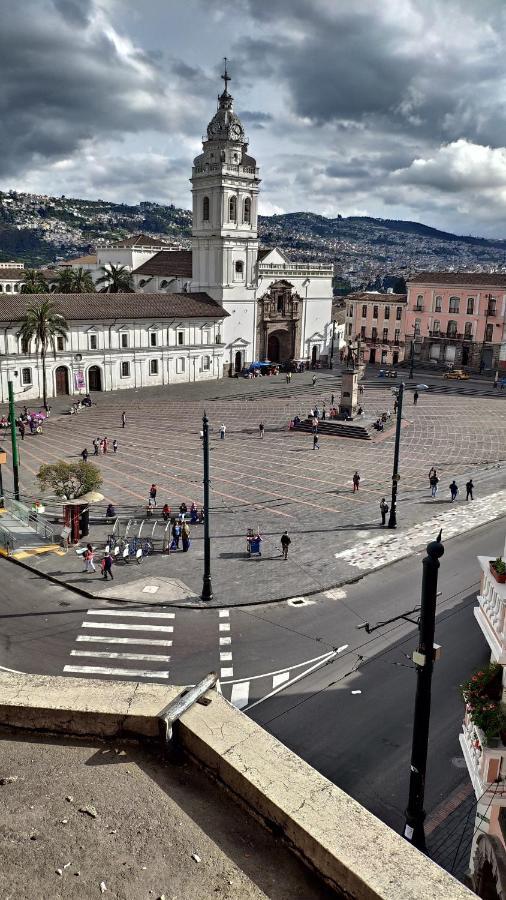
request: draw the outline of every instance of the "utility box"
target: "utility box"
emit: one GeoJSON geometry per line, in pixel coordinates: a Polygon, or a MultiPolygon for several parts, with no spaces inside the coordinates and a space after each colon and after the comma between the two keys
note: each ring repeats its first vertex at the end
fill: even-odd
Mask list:
{"type": "Polygon", "coordinates": [[[347,412],[351,417],[355,416],[358,406],[358,382],[359,372],[357,368],[352,370],[344,370],[342,373],[342,378],[341,395],[339,407],[340,416],[347,412]]]}

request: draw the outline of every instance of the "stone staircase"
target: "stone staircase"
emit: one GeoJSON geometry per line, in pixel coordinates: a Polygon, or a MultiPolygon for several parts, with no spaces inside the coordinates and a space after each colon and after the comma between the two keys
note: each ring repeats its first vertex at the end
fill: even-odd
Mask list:
{"type": "MultiPolygon", "coordinates": [[[[371,440],[372,436],[377,433],[372,426],[372,422],[363,421],[359,425],[357,421],[341,421],[332,419],[330,420],[319,421],[318,432],[320,436],[331,436],[351,438],[358,440],[371,440]]],[[[312,427],[311,420],[308,418],[293,426],[292,430],[302,432],[312,433],[312,427]]]]}

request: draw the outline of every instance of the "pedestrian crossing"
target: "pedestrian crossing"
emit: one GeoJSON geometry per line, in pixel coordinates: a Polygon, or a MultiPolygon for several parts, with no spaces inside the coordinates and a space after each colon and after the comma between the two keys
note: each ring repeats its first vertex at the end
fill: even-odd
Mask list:
{"type": "Polygon", "coordinates": [[[63,666],[66,674],[90,676],[95,675],[120,678],[168,681],[171,672],[167,666],[172,657],[166,650],[172,647],[175,617],[175,612],[157,611],[148,611],[141,609],[89,609],[81,626],[81,632],[76,637],[75,643],[80,645],[69,650],[73,662],[63,666]]]}

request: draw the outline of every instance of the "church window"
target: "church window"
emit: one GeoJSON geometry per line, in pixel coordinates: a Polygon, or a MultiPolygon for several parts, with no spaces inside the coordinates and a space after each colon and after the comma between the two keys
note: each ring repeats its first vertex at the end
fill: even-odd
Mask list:
{"type": "Polygon", "coordinates": [[[150,370],[149,368],[150,375],[158,375],[159,368],[159,364],[157,359],[151,359],[150,362],[150,370]]]}
{"type": "Polygon", "coordinates": [[[229,222],[237,222],[237,200],[235,196],[231,196],[229,200],[229,222]]]}
{"type": "Polygon", "coordinates": [[[206,371],[210,370],[210,365],[211,361],[209,356],[207,355],[206,355],[202,357],[202,370],[206,371]]]}
{"type": "Polygon", "coordinates": [[[63,351],[64,349],[64,340],[63,336],[58,336],[56,341],[57,345],[57,351],[63,351]]]}
{"type": "Polygon", "coordinates": [[[390,318],[390,305],[389,307],[388,305],[384,307],[384,319],[387,320],[390,318]]]}
{"type": "Polygon", "coordinates": [[[362,318],[367,318],[367,305],[364,304],[362,307],[362,318]]]}
{"type": "Polygon", "coordinates": [[[30,343],[28,339],[22,337],[21,342],[21,352],[24,354],[28,354],[30,351],[30,343]]]}
{"type": "Polygon", "coordinates": [[[32,370],[29,368],[23,368],[22,371],[22,384],[25,385],[31,385],[32,383],[32,370]]]}
{"type": "Polygon", "coordinates": [[[184,331],[178,331],[177,334],[177,344],[179,345],[183,345],[184,343],[184,331]]]}
{"type": "Polygon", "coordinates": [[[210,204],[209,197],[205,196],[203,199],[203,221],[209,221],[210,217],[210,204]]]}
{"type": "Polygon", "coordinates": [[[121,348],[128,348],[128,333],[124,332],[120,334],[120,344],[121,348]]]}
{"type": "Polygon", "coordinates": [[[281,314],[283,313],[283,296],[280,294],[277,299],[277,312],[281,314]]]}
{"type": "Polygon", "coordinates": [[[251,224],[251,199],[247,197],[244,201],[243,212],[243,222],[246,224],[251,224]]]}
{"type": "Polygon", "coordinates": [[[127,361],[125,361],[121,363],[121,377],[129,377],[130,375],[130,363],[127,361]]]}
{"type": "Polygon", "coordinates": [[[235,262],[235,274],[242,279],[244,271],[244,265],[243,261],[239,260],[235,262]]]}
{"type": "Polygon", "coordinates": [[[176,359],[176,373],[178,374],[182,374],[185,370],[185,359],[181,357],[176,359]]]}
{"type": "Polygon", "coordinates": [[[96,350],[97,348],[97,335],[95,334],[89,334],[89,349],[92,350],[96,350]]]}
{"type": "Polygon", "coordinates": [[[155,347],[157,346],[157,333],[151,330],[150,335],[150,346],[155,347]]]}

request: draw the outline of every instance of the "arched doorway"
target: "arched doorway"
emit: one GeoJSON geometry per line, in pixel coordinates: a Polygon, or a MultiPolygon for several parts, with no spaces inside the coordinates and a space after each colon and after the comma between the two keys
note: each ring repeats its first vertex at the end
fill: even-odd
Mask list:
{"type": "Polygon", "coordinates": [[[311,356],[311,366],[315,366],[317,359],[318,349],[316,345],[314,345],[312,349],[311,356]]]}
{"type": "Polygon", "coordinates": [[[280,342],[279,338],[277,334],[274,333],[269,335],[268,339],[267,354],[268,360],[275,363],[280,362],[280,342]]]}
{"type": "Polygon", "coordinates": [[[88,391],[102,391],[102,376],[101,369],[98,365],[94,365],[89,368],[88,373],[88,391]]]}
{"type": "Polygon", "coordinates": [[[55,375],[55,380],[56,394],[57,396],[69,394],[69,377],[68,368],[65,366],[60,366],[56,368],[55,375]]]}
{"type": "Polygon", "coordinates": [[[242,369],[242,352],[238,350],[235,354],[235,373],[240,373],[242,369]]]}

